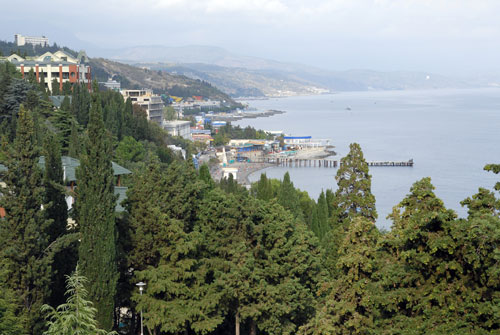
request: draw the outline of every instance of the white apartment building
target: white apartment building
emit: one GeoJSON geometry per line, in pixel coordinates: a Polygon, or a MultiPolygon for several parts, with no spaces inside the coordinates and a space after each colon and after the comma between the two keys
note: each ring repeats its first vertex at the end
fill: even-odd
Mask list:
{"type": "Polygon", "coordinates": [[[190,140],[192,139],[191,134],[190,121],[187,121],[178,120],[174,121],[164,121],[163,123],[163,127],[170,135],[184,137],[182,138],[190,140]]]}
{"type": "Polygon", "coordinates": [[[16,34],[14,35],[15,39],[15,42],[17,46],[23,46],[27,44],[37,45],[44,46],[48,46],[49,44],[49,40],[47,37],[43,36],[24,36],[20,34],[16,34]]]}
{"type": "Polygon", "coordinates": [[[140,90],[122,90],[120,91],[126,101],[129,97],[131,99],[132,103],[137,104],[145,109],[149,120],[157,122],[161,126],[163,122],[163,111],[164,105],[162,100],[160,96],[153,94],[152,90],[146,89],[140,90]]]}
{"type": "Polygon", "coordinates": [[[91,89],[91,67],[87,65],[89,61],[87,56],[84,51],[80,51],[76,58],[60,50],[54,53],[47,52],[40,56],[28,57],[24,58],[16,54],[4,58],[14,64],[24,78],[32,68],[38,82],[43,82],[48,89],[53,90],[52,83],[55,78],[61,90],[64,82],[77,83],[86,83],[89,90],[91,89]]]}

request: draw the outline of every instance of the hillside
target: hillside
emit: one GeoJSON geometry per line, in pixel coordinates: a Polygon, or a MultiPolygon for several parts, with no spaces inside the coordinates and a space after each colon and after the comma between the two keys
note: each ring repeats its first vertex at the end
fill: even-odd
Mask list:
{"type": "Polygon", "coordinates": [[[117,62],[101,58],[92,58],[90,62],[95,79],[99,81],[105,81],[110,77],[119,80],[122,84],[122,88],[149,88],[158,93],[166,93],[178,96],[190,96],[197,95],[217,100],[225,101],[232,106],[239,105],[229,96],[210,84],[206,82],[181,75],[177,75],[162,71],[138,67],[117,62]]]}

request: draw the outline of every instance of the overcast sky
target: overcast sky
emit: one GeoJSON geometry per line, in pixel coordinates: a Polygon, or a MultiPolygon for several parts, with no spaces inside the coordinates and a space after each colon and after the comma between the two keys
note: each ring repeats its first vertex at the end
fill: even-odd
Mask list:
{"type": "Polygon", "coordinates": [[[338,70],[366,68],[378,70],[418,70],[449,74],[468,74],[476,72],[500,71],[500,0],[201,0],[68,0],[32,1],[21,0],[3,2],[0,14],[0,39],[12,42],[14,33],[29,35],[45,35],[53,42],[77,49],[86,48],[91,56],[97,56],[98,48],[110,48],[141,45],[165,45],[169,46],[206,45],[219,46],[239,54],[312,65],[319,67],[338,70]]]}

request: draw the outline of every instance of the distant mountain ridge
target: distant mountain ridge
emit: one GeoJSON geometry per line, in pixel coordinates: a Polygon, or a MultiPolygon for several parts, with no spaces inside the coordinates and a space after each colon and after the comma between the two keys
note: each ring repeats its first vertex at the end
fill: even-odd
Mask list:
{"type": "Polygon", "coordinates": [[[105,52],[107,57],[139,66],[143,66],[153,69],[162,70],[196,79],[200,79],[211,83],[233,97],[244,96],[280,96],[323,93],[331,91],[397,90],[420,89],[463,88],[494,86],[500,86],[500,76],[478,76],[474,78],[454,78],[431,73],[398,71],[386,72],[360,69],[343,71],[330,71],[299,64],[293,64],[253,57],[237,55],[222,48],[205,46],[166,47],[161,46],[139,46],[105,52]]]}

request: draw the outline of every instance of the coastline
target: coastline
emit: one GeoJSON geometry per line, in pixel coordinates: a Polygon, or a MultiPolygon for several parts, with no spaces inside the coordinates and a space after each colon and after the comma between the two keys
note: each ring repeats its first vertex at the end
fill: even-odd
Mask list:
{"type": "MultiPolygon", "coordinates": [[[[261,162],[234,162],[226,167],[236,168],[238,169],[237,176],[237,180],[239,184],[246,185],[250,185],[249,175],[262,170],[272,167],[277,167],[277,165],[273,163],[261,162]]],[[[304,149],[297,152],[297,154],[289,158],[298,159],[323,159],[329,157],[336,156],[335,152],[330,151],[325,148],[316,148],[312,149],[304,149]]],[[[223,167],[220,165],[214,165],[210,170],[212,178],[216,181],[220,181],[223,175],[223,167]]]]}

